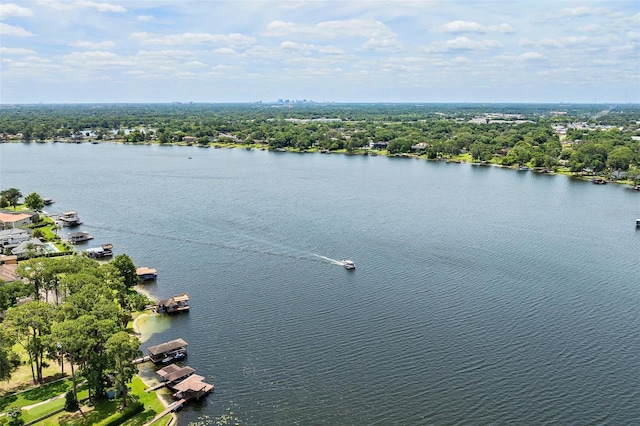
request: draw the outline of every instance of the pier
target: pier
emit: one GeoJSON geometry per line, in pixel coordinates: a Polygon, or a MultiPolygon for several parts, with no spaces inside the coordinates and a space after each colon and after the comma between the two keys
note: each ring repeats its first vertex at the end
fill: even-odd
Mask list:
{"type": "Polygon", "coordinates": [[[161,378],[162,382],[157,384],[145,391],[150,392],[156,390],[166,386],[166,387],[174,392],[173,396],[177,401],[171,404],[147,424],[148,425],[153,423],[166,415],[183,407],[185,403],[192,399],[200,399],[207,395],[214,390],[214,386],[203,381],[204,377],[195,374],[195,370],[189,366],[181,367],[175,364],[171,364],[156,372],[161,378]]]}

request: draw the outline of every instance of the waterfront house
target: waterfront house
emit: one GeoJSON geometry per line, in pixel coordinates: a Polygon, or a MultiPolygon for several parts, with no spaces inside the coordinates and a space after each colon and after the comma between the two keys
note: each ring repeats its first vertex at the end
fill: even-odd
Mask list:
{"type": "Polygon", "coordinates": [[[175,339],[175,340],[147,348],[148,350],[150,360],[156,364],[161,363],[167,363],[172,361],[175,359],[179,359],[184,358],[187,354],[187,350],[188,344],[182,339],[175,339]]]}
{"type": "Polygon", "coordinates": [[[7,211],[3,210],[4,211],[0,211],[0,230],[11,229],[30,225],[34,223],[37,219],[38,215],[36,213],[28,212],[19,212],[21,213],[7,211]]]}
{"type": "Polygon", "coordinates": [[[156,308],[157,312],[162,313],[167,313],[169,314],[189,311],[189,301],[190,299],[188,293],[183,293],[179,295],[175,295],[169,299],[165,300],[161,300],[157,302],[156,308]]]}
{"type": "Polygon", "coordinates": [[[44,248],[45,244],[40,240],[36,238],[32,238],[32,239],[22,242],[17,246],[11,250],[11,253],[15,255],[19,258],[24,258],[31,254],[45,254],[46,252],[44,248]]]}
{"type": "Polygon", "coordinates": [[[31,235],[29,231],[24,229],[11,228],[0,231],[0,247],[3,249],[12,249],[18,246],[18,244],[31,238],[31,235]]]}
{"type": "Polygon", "coordinates": [[[18,263],[16,255],[0,255],[0,280],[5,282],[9,282],[16,281],[18,278],[17,272],[18,263]]]}

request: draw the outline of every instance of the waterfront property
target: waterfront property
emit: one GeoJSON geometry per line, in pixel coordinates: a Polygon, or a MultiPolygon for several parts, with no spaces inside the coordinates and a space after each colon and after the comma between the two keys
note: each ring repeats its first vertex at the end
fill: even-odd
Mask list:
{"type": "Polygon", "coordinates": [[[171,341],[154,346],[148,347],[149,359],[156,364],[165,364],[177,359],[181,359],[186,357],[188,344],[184,340],[179,338],[171,341]]]}
{"type": "Polygon", "coordinates": [[[140,267],[136,269],[136,273],[138,277],[138,279],[142,282],[146,281],[155,280],[157,277],[157,270],[152,268],[144,267],[140,267]]]}
{"type": "Polygon", "coordinates": [[[17,247],[21,242],[31,240],[31,235],[28,230],[15,228],[0,230],[0,245],[2,249],[11,249],[17,247]]]}
{"type": "Polygon", "coordinates": [[[11,229],[29,225],[35,223],[38,215],[35,213],[28,212],[30,213],[21,212],[19,213],[2,210],[4,211],[0,211],[0,230],[11,229]]]}
{"type": "Polygon", "coordinates": [[[170,314],[174,313],[187,312],[189,311],[189,301],[190,299],[188,293],[181,293],[183,294],[175,295],[169,299],[165,300],[161,300],[157,302],[156,307],[157,312],[170,314]]]}
{"type": "Polygon", "coordinates": [[[27,257],[31,254],[43,254],[46,252],[45,245],[40,239],[36,238],[32,238],[22,242],[12,249],[11,253],[15,255],[21,259],[27,257]]]}

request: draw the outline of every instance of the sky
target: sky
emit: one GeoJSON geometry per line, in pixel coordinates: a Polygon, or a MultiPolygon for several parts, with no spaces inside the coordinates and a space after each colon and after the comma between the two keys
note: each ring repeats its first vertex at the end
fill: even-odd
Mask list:
{"type": "Polygon", "coordinates": [[[352,0],[329,1],[159,0],[103,1],[79,0],[0,0],[0,104],[35,103],[271,102],[282,99],[322,102],[431,102],[640,103],[640,1],[485,0],[467,1],[458,0],[386,1],[352,0]]]}

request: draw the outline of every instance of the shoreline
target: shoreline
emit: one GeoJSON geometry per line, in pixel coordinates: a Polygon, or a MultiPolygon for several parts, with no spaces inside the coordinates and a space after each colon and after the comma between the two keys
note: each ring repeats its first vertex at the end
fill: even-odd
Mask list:
{"type": "MultiPolygon", "coordinates": [[[[144,341],[140,338],[147,332],[147,339],[154,332],[150,332],[150,327],[145,326],[146,320],[158,314],[143,311],[140,315],[136,316],[133,321],[132,326],[134,334],[144,343],[144,341]]],[[[143,374],[141,374],[141,369],[144,364],[140,364],[137,368],[136,376],[143,382],[145,386],[149,388],[157,384],[143,374]]],[[[154,393],[165,409],[171,404],[170,396],[165,394],[166,398],[161,393],[156,390],[154,393]]],[[[178,424],[178,417],[176,412],[170,413],[171,419],[165,424],[168,426],[178,424]]],[[[153,300],[156,300],[147,292],[141,291],[136,287],[136,291],[153,300]]]]}
{"type": "MultiPolygon", "coordinates": [[[[305,150],[300,150],[296,148],[289,148],[269,149],[268,145],[261,143],[254,143],[246,145],[235,143],[228,144],[211,142],[207,145],[203,145],[185,142],[174,142],[160,143],[156,141],[134,142],[128,142],[121,140],[99,140],[90,139],[88,140],[78,141],[60,140],[26,141],[20,140],[0,141],[0,143],[21,143],[26,144],[30,143],[43,144],[52,143],[75,144],[101,144],[146,145],[209,148],[242,149],[255,149],[269,151],[287,152],[299,154],[306,153],[312,154],[317,153],[322,153],[322,150],[318,148],[313,148],[305,150]]],[[[478,165],[504,168],[518,171],[518,166],[507,166],[495,163],[491,163],[481,164],[475,161],[470,161],[466,158],[459,158],[456,156],[449,158],[439,158],[435,159],[427,158],[422,155],[414,153],[392,154],[382,151],[371,151],[366,149],[350,152],[343,149],[329,152],[331,154],[354,155],[368,156],[370,153],[389,158],[423,159],[432,162],[443,161],[449,163],[463,163],[478,166],[478,165]]],[[[627,186],[637,191],[640,186],[635,184],[631,181],[623,179],[606,180],[602,175],[584,175],[560,168],[556,170],[550,170],[546,172],[542,172],[539,168],[530,167],[528,171],[536,173],[544,173],[552,175],[563,175],[575,179],[587,181],[594,177],[599,177],[605,179],[605,183],[612,183],[627,186]]]]}

